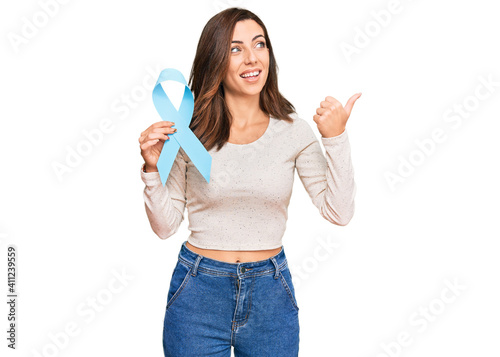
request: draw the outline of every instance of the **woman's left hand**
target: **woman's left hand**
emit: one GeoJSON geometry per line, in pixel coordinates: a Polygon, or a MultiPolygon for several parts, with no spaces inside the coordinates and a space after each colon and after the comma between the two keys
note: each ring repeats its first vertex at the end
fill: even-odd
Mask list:
{"type": "Polygon", "coordinates": [[[357,93],[350,98],[347,102],[345,108],[342,105],[339,101],[329,95],[320,103],[320,107],[316,111],[317,114],[313,116],[313,120],[316,122],[318,129],[323,137],[328,138],[340,135],[345,131],[346,123],[351,113],[354,103],[361,95],[361,93],[357,93]]]}

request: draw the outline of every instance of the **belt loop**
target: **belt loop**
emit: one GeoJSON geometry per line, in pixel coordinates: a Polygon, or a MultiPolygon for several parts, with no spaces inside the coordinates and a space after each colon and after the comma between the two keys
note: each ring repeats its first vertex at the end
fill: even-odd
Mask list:
{"type": "Polygon", "coordinates": [[[193,270],[191,274],[192,276],[196,276],[197,272],[197,270],[199,263],[203,257],[203,256],[198,254],[197,258],[194,265],[193,270]]]}
{"type": "Polygon", "coordinates": [[[276,261],[275,257],[272,257],[271,259],[275,267],[275,272],[274,279],[278,279],[279,275],[279,267],[277,262],[276,261]]]}

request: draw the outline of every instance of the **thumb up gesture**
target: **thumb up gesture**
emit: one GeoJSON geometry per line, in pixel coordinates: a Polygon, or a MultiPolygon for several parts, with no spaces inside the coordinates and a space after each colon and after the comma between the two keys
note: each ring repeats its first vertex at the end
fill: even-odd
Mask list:
{"type": "Polygon", "coordinates": [[[328,95],[320,104],[320,106],[316,111],[317,114],[313,116],[313,119],[317,125],[319,131],[324,138],[328,138],[340,135],[345,131],[346,123],[351,113],[354,103],[362,94],[358,93],[349,98],[344,108],[338,100],[328,95]]]}

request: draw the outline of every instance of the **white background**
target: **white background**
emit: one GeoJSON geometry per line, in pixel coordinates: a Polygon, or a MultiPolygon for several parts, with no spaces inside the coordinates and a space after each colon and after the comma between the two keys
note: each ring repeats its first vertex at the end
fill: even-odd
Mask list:
{"type": "MultiPolygon", "coordinates": [[[[295,281],[301,327],[301,356],[383,357],[388,356],[498,356],[500,286],[498,282],[499,147],[500,79],[499,21],[490,1],[400,1],[396,7],[392,1],[213,1],[72,1],[47,8],[48,0],[1,3],[1,130],[0,241],[2,300],[6,302],[7,246],[14,243],[18,250],[18,350],[8,356],[162,356],[162,325],[170,278],[181,245],[188,235],[186,219],[177,234],[163,242],[151,230],[144,208],[139,135],[150,125],[160,119],[151,100],[151,86],[162,68],[174,67],[188,78],[201,30],[210,18],[225,7],[242,6],[256,13],[266,23],[278,63],[280,90],[320,136],[312,117],[321,100],[330,94],[344,104],[351,95],[362,92],[347,123],[357,186],[356,215],[346,227],[335,226],[320,217],[297,176],[283,242],[295,281]],[[68,166],[67,154],[86,142],[84,131],[97,130],[106,120],[113,126],[79,163],[68,166]],[[123,270],[130,276],[118,292],[107,294],[108,284],[123,270]],[[442,130],[442,141],[422,152],[416,142],[429,142],[435,130],[442,130]],[[72,323],[78,333],[64,341],[61,334],[72,323]],[[54,164],[67,165],[69,170],[58,176],[54,164]],[[387,175],[399,176],[402,180],[390,185],[387,175]],[[54,351],[53,335],[59,336],[61,347],[54,351]],[[401,161],[409,161],[414,171],[402,167],[401,161]],[[497,83],[487,90],[483,83],[489,80],[497,83]],[[446,285],[459,284],[454,295],[446,285]],[[343,47],[357,48],[354,53],[346,54],[343,47]],[[98,310],[91,307],[90,300],[97,299],[98,310]]],[[[2,356],[6,350],[7,303],[0,309],[2,356]]]]}

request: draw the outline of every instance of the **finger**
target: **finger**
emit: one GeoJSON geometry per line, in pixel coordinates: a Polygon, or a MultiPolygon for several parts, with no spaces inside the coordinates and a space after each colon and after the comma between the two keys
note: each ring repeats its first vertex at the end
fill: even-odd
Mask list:
{"type": "Polygon", "coordinates": [[[328,102],[331,103],[336,107],[338,108],[342,107],[342,103],[338,101],[338,100],[333,97],[329,96],[328,96],[324,99],[328,102]]]}
{"type": "Polygon", "coordinates": [[[141,133],[141,137],[147,135],[149,132],[155,130],[153,129],[169,127],[176,124],[173,122],[167,121],[163,121],[164,120],[154,123],[144,131],[141,133]]]}
{"type": "Polygon", "coordinates": [[[163,133],[165,134],[169,133],[173,133],[177,131],[177,130],[178,129],[167,126],[169,127],[165,127],[157,128],[154,129],[150,132],[157,133],[163,133]]]}
{"type": "Polygon", "coordinates": [[[320,103],[320,107],[325,108],[329,108],[333,110],[333,109],[337,106],[332,103],[327,101],[323,101],[320,103]]]}
{"type": "Polygon", "coordinates": [[[147,130],[142,133],[141,132],[141,137],[139,138],[139,142],[146,140],[146,139],[150,133],[155,133],[172,134],[176,132],[178,130],[175,128],[173,128],[169,126],[162,126],[164,127],[152,128],[151,130],[147,130]]]}
{"type": "Polygon", "coordinates": [[[350,116],[353,106],[356,101],[361,95],[361,93],[357,93],[350,97],[347,103],[346,102],[345,110],[347,114],[348,118],[350,116]]]}
{"type": "Polygon", "coordinates": [[[166,134],[164,138],[154,138],[150,140],[148,140],[142,143],[140,147],[143,150],[158,143],[160,141],[164,143],[165,141],[171,139],[166,134]]]}
{"type": "Polygon", "coordinates": [[[316,112],[318,115],[322,115],[327,112],[328,112],[332,110],[329,108],[317,108],[316,112]]]}
{"type": "Polygon", "coordinates": [[[160,139],[155,139],[157,140],[151,140],[147,142],[140,145],[141,152],[142,151],[143,151],[152,146],[156,144],[159,140],[160,139]]]}
{"type": "Polygon", "coordinates": [[[313,119],[316,124],[319,124],[319,120],[321,116],[316,114],[316,115],[313,116],[313,119]]]}
{"type": "Polygon", "coordinates": [[[145,138],[144,142],[145,142],[156,139],[168,140],[169,138],[169,136],[163,133],[151,133],[145,138]]]}
{"type": "Polygon", "coordinates": [[[162,121],[164,120],[157,122],[151,125],[151,127],[157,128],[158,127],[170,126],[175,125],[175,123],[170,121],[162,121]]]}

